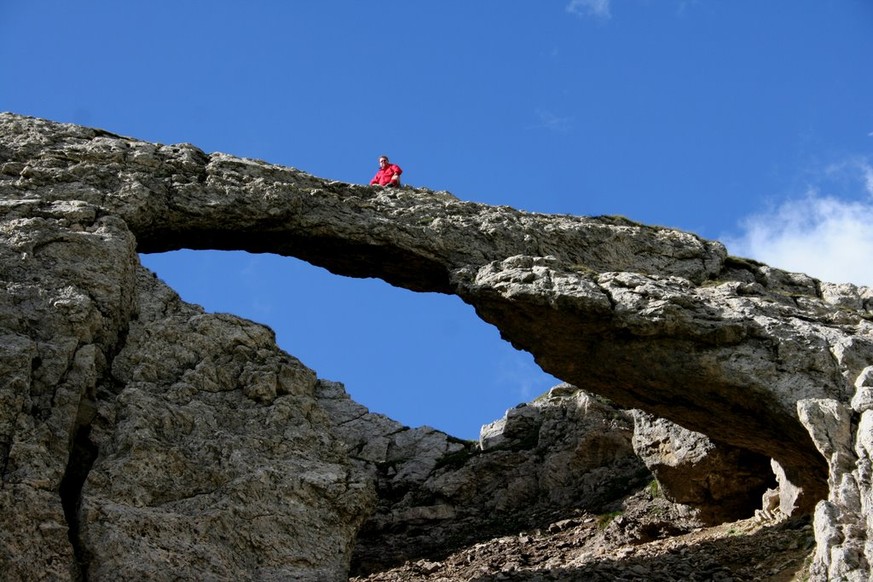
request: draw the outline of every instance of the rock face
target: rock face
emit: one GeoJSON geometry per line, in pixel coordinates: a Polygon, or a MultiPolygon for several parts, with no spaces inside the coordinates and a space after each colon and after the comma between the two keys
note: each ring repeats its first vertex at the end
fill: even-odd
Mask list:
{"type": "Polygon", "coordinates": [[[633,410],[634,428],[633,443],[635,452],[653,473],[666,497],[674,502],[698,508],[697,518],[706,524],[718,524],[747,517],[760,507],[760,499],[768,489],[777,483],[768,458],[727,445],[719,446],[702,434],[687,430],[673,423],[638,410],[633,410]]]}
{"type": "Polygon", "coordinates": [[[4,580],[200,579],[345,580],[355,532],[375,500],[371,484],[354,471],[314,397],[315,374],[276,347],[271,330],[236,317],[209,315],[180,301],[176,294],[138,265],[134,238],[122,221],[83,204],[5,199],[1,227],[3,293],[0,297],[3,387],[0,393],[0,450],[2,457],[0,560],[4,580]]]}
{"type": "Polygon", "coordinates": [[[195,312],[142,272],[135,254],[186,248],[232,249],[295,256],[343,275],[377,277],[411,290],[455,293],[551,374],[629,408],[640,409],[710,438],[711,449],[736,464],[737,474],[758,472],[763,459],[773,459],[785,486],[779,509],[784,515],[815,512],[818,546],[812,570],[816,578],[867,579],[873,554],[868,538],[871,520],[870,367],[873,362],[873,291],[848,285],[835,285],[728,256],[722,245],[683,232],[640,225],[621,218],[540,215],[456,200],[448,193],[416,189],[385,190],[323,180],[290,168],[203,151],[189,145],[162,146],[124,138],[101,131],[4,114],[0,116],[0,198],[2,202],[0,332],[4,384],[0,390],[0,506],[9,517],[0,534],[0,562],[12,578],[38,568],[48,579],[125,572],[131,577],[186,576],[180,550],[202,571],[232,572],[235,577],[341,579],[350,556],[350,540],[373,504],[372,490],[317,402],[315,376],[276,348],[268,331],[253,324],[195,312]],[[194,453],[213,465],[185,461],[194,453]],[[276,543],[282,534],[293,544],[276,543]]]}
{"type": "Polygon", "coordinates": [[[190,573],[183,576],[268,580],[340,580],[347,568],[354,534],[373,499],[370,483],[353,471],[326,418],[314,402],[315,374],[276,348],[271,330],[234,317],[207,315],[181,302],[153,277],[141,272],[137,289],[140,300],[137,316],[130,322],[125,345],[113,358],[111,378],[121,388],[114,399],[98,399],[97,415],[91,424],[90,440],[99,454],[81,491],[80,532],[82,552],[87,561],[89,578],[108,580],[123,572],[130,579],[165,579],[172,573],[190,573]]]}
{"type": "Polygon", "coordinates": [[[612,502],[649,483],[651,475],[632,449],[633,422],[630,415],[571,386],[559,386],[534,402],[509,410],[503,419],[483,428],[483,436],[479,443],[459,441],[428,427],[409,429],[350,400],[340,384],[319,382],[320,403],[337,425],[338,433],[362,471],[374,476],[378,500],[376,511],[366,522],[358,536],[351,573],[365,574],[422,558],[439,558],[463,546],[552,522],[556,517],[582,511],[601,511],[612,502]]]}

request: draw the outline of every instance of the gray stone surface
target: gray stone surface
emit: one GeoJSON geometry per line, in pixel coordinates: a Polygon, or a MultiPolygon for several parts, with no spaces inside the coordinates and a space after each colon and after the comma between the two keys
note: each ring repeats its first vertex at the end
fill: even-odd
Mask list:
{"type": "Polygon", "coordinates": [[[749,517],[760,507],[760,499],[769,487],[777,485],[770,458],[726,445],[718,446],[704,435],[683,428],[669,421],[635,409],[632,413],[634,420],[633,446],[636,453],[656,477],[662,491],[669,500],[695,508],[699,519],[706,524],[717,524],[749,517]]]}
{"type": "Polygon", "coordinates": [[[182,303],[176,294],[139,265],[134,238],[123,221],[86,202],[15,199],[5,190],[0,206],[0,378],[0,573],[2,580],[136,580],[225,579],[229,580],[346,580],[355,532],[375,503],[373,483],[354,468],[314,397],[316,374],[277,348],[271,330],[233,316],[205,314],[200,308],[182,303]]]}
{"type": "Polygon", "coordinates": [[[350,400],[340,383],[318,381],[319,404],[337,424],[337,430],[362,472],[375,477],[378,499],[376,511],[363,525],[354,553],[353,573],[362,574],[425,557],[438,557],[463,546],[528,528],[543,527],[559,518],[585,511],[602,511],[651,481],[651,474],[635,454],[631,443],[633,424],[631,415],[573,386],[561,385],[534,401],[508,410],[503,418],[483,428],[480,443],[460,441],[429,427],[407,428],[350,400]]]}
{"type": "Polygon", "coordinates": [[[161,282],[142,271],[139,284],[140,310],[130,324],[125,344],[112,361],[112,379],[120,388],[114,398],[100,399],[90,437],[99,454],[83,488],[80,515],[81,543],[89,556],[89,578],[107,580],[114,578],[158,580],[211,578],[245,580],[344,580],[356,531],[374,501],[372,483],[354,470],[314,397],[316,374],[277,348],[271,330],[233,316],[207,314],[174,298],[161,282]]]}
{"type": "MultiPolygon", "coordinates": [[[[721,244],[680,231],[637,224],[623,218],[540,215],[457,200],[448,193],[417,189],[386,190],[323,180],[293,169],[221,154],[206,154],[193,146],[151,144],[96,130],[0,113],[0,203],[2,207],[2,324],[4,383],[0,393],[0,459],[3,469],[2,509],[33,503],[38,516],[3,530],[4,562],[16,567],[28,559],[57,574],[68,571],[73,550],[88,559],[86,548],[65,545],[59,503],[76,517],[77,467],[94,455],[95,476],[105,469],[95,440],[112,443],[110,413],[101,395],[118,395],[129,388],[159,411],[163,396],[116,380],[115,357],[124,348],[140,303],[136,253],[188,248],[236,249],[298,257],[343,275],[377,277],[412,290],[456,293],[518,348],[530,351],[543,369],[563,380],[604,395],[622,407],[640,409],[707,436],[714,443],[774,459],[797,494],[795,511],[808,514],[821,499],[815,523],[840,535],[821,535],[815,571],[866,577],[870,570],[866,547],[869,486],[863,416],[829,426],[853,401],[860,410],[868,397],[856,392],[855,381],[873,362],[872,290],[831,284],[728,255],[721,244]]],[[[240,370],[244,402],[273,407],[285,397],[263,369],[240,370]]],[[[86,471],[83,494],[97,485],[86,471]]],[[[84,501],[81,514],[87,522],[91,505],[84,501]]],[[[183,379],[166,378],[169,387],[183,379]]]]}

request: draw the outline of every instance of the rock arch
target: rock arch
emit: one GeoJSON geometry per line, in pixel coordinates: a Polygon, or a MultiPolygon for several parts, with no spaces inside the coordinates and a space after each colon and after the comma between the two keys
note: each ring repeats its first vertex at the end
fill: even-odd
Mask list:
{"type": "MultiPolygon", "coordinates": [[[[847,405],[856,391],[855,381],[873,360],[869,290],[837,286],[728,255],[723,245],[685,232],[642,225],[620,217],[579,217],[536,214],[459,200],[448,193],[413,188],[383,189],[324,180],[294,169],[222,154],[207,154],[188,144],[165,146],[125,138],[97,130],[4,114],[0,118],[0,184],[7,220],[55,218],[101,236],[96,224],[131,236],[119,238],[124,252],[156,252],[182,248],[240,250],[294,256],[349,277],[376,277],[410,290],[457,294],[516,347],[530,352],[545,372],[604,395],[622,406],[644,410],[711,437],[714,441],[775,459],[801,492],[793,510],[809,513],[828,493],[835,463],[811,436],[809,402],[833,401],[847,405]]],[[[125,313],[119,312],[115,336],[125,327],[125,313]]]]}

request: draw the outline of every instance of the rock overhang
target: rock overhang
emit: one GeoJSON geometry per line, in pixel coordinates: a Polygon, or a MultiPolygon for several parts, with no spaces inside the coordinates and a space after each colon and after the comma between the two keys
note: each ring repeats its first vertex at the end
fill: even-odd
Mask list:
{"type": "Polygon", "coordinates": [[[245,250],[297,257],[346,277],[376,277],[409,290],[456,294],[515,346],[531,353],[545,372],[604,395],[622,405],[649,411],[724,443],[775,458],[809,493],[806,509],[826,492],[827,466],[798,417],[797,402],[817,398],[851,399],[852,384],[872,355],[869,292],[852,287],[836,293],[833,286],[728,255],[723,245],[683,231],[642,225],[621,217],[585,217],[539,214],[459,200],[450,194],[421,188],[382,189],[321,179],[295,169],[222,154],[207,154],[189,144],[163,146],[91,129],[2,113],[0,120],[0,189],[7,212],[17,204],[36,205],[47,213],[60,206],[124,221],[141,253],[188,249],[245,250]]]}

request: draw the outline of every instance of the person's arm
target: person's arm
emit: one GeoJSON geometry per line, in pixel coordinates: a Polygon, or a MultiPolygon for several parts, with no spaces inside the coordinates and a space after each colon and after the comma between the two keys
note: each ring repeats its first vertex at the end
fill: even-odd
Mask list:
{"type": "Polygon", "coordinates": [[[391,183],[395,185],[399,185],[400,174],[402,174],[402,169],[396,165],[391,165],[392,174],[391,183]]]}

